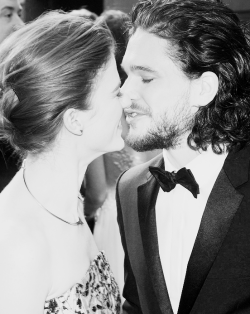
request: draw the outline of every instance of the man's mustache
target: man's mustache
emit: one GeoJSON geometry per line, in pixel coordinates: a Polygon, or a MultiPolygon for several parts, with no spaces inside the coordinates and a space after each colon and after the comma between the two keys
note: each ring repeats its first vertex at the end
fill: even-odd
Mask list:
{"type": "Polygon", "coordinates": [[[22,25],[14,25],[12,28],[12,32],[14,32],[20,29],[21,27],[22,29],[22,25]]]}
{"type": "Polygon", "coordinates": [[[150,108],[142,106],[137,103],[133,101],[131,107],[130,105],[130,109],[135,110],[133,111],[138,111],[146,114],[151,115],[151,111],[150,108]]]}

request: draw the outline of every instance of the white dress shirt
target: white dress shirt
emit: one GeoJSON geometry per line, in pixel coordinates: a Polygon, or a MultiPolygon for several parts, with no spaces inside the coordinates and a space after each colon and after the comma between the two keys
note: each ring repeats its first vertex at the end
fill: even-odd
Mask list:
{"type": "MultiPolygon", "coordinates": [[[[198,231],[203,213],[209,196],[227,155],[226,153],[219,155],[212,152],[211,148],[207,151],[201,153],[184,167],[191,170],[199,186],[200,192],[197,197],[197,199],[193,197],[192,193],[178,183],[171,192],[163,192],[160,188],[156,204],[156,219],[160,258],[167,287],[172,307],[175,314],[177,313],[188,263],[194,244],[198,231]]],[[[165,170],[172,172],[177,171],[169,161],[167,156],[168,152],[163,149],[163,156],[165,164],[165,170]]]]}

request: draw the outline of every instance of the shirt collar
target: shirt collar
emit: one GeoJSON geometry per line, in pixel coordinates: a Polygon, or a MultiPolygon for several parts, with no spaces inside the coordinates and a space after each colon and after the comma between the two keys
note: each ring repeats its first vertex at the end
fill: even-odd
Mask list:
{"type": "MultiPolygon", "coordinates": [[[[221,169],[227,156],[226,152],[219,155],[213,152],[210,145],[206,151],[200,151],[199,155],[198,155],[192,160],[183,167],[190,169],[194,176],[200,187],[207,182],[211,177],[217,175],[221,169]]],[[[168,154],[167,150],[163,149],[163,154],[165,169],[170,172],[179,170],[174,167],[171,163],[168,158],[168,154]]]]}

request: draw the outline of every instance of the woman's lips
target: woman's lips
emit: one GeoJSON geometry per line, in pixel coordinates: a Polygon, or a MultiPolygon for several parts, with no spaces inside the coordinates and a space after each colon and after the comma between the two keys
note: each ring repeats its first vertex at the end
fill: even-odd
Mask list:
{"type": "Polygon", "coordinates": [[[122,129],[122,126],[121,119],[117,127],[118,129],[122,129]]]}

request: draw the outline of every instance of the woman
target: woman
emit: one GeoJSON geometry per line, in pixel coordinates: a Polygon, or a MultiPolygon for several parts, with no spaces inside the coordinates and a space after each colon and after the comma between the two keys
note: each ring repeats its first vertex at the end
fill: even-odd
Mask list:
{"type": "Polygon", "coordinates": [[[52,12],[25,26],[13,34],[1,45],[0,52],[1,97],[0,102],[0,134],[2,139],[9,142],[24,159],[23,166],[10,183],[0,195],[0,249],[2,253],[0,261],[0,313],[36,314],[47,313],[69,314],[78,313],[120,313],[120,297],[116,283],[104,254],[98,251],[83,215],[81,198],[79,191],[87,166],[93,160],[104,153],[122,149],[124,145],[121,135],[120,119],[122,114],[119,87],[120,81],[115,64],[113,39],[108,29],[83,18],[62,13],[52,12]]]}

